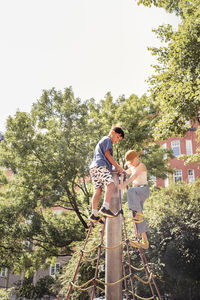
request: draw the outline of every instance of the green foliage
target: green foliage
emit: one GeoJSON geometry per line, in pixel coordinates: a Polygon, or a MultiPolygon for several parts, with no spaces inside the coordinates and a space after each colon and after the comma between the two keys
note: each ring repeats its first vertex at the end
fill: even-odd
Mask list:
{"type": "Polygon", "coordinates": [[[189,292],[193,294],[194,299],[199,292],[200,274],[199,264],[200,250],[200,239],[199,230],[200,226],[199,219],[199,207],[200,202],[199,193],[199,182],[191,184],[180,183],[168,187],[155,190],[145,204],[145,212],[150,228],[151,251],[148,253],[150,261],[154,264],[154,271],[156,275],[160,280],[159,286],[162,293],[170,293],[175,299],[189,299],[189,292]]]}
{"type": "Polygon", "coordinates": [[[37,298],[35,299],[40,299],[45,295],[51,295],[53,294],[55,297],[55,295],[53,292],[52,294],[52,288],[55,281],[53,277],[51,276],[46,276],[41,278],[40,278],[37,283],[35,287],[35,293],[37,298]]]}
{"type": "MultiPolygon", "coordinates": [[[[150,49],[158,59],[158,64],[154,66],[156,74],[149,79],[151,95],[149,99],[145,94],[140,98],[133,94],[127,100],[122,96],[114,100],[110,92],[98,104],[94,99],[84,102],[75,97],[71,88],[66,88],[63,93],[54,89],[44,91],[40,99],[34,104],[30,113],[17,112],[15,116],[8,118],[5,136],[7,143],[0,142],[0,166],[13,170],[13,177],[8,179],[2,171],[0,175],[1,188],[0,193],[0,244],[1,268],[13,269],[17,273],[24,272],[28,279],[41,265],[45,267],[49,260],[61,254],[70,254],[74,246],[76,250],[61,278],[62,292],[66,294],[66,282],[71,280],[78,260],[87,228],[87,218],[89,214],[92,188],[86,181],[95,145],[101,137],[108,134],[113,125],[121,125],[125,132],[125,139],[114,147],[114,157],[123,166],[125,152],[130,149],[136,149],[141,155],[141,159],[147,166],[148,174],[163,178],[170,169],[163,157],[166,152],[154,143],[154,138],[165,139],[170,136],[184,134],[187,129],[186,120],[197,121],[197,114],[200,103],[200,82],[199,78],[200,56],[200,6],[198,0],[139,0],[138,3],[148,6],[154,5],[176,13],[180,18],[180,24],[177,31],[169,25],[161,26],[155,31],[159,39],[164,43],[163,47],[150,49]],[[61,206],[67,212],[57,215],[51,211],[51,206],[61,206]]],[[[167,292],[177,299],[199,299],[199,256],[199,183],[187,185],[180,184],[164,189],[155,190],[145,205],[145,212],[150,228],[151,248],[146,252],[153,271],[159,281],[159,288],[163,294],[167,292]]],[[[50,289],[52,282],[40,282],[34,287],[27,278],[19,289],[19,296],[29,298],[40,297],[50,289]]],[[[77,279],[78,285],[89,280],[95,271],[95,262],[89,263],[84,261],[77,279]]],[[[88,243],[88,250],[99,244],[98,226],[96,227],[88,243]]],[[[142,283],[136,282],[136,292],[146,297],[150,296],[148,291],[143,289],[142,283]]],[[[140,261],[137,251],[131,248],[131,258],[138,266],[140,261]]],[[[99,279],[104,279],[104,261],[101,261],[99,268],[99,279]]],[[[199,160],[199,154],[187,158],[189,162],[199,160]]],[[[132,237],[133,227],[128,224],[128,235],[132,237]]],[[[73,300],[81,295],[76,290],[73,294],[73,300]]],[[[127,204],[124,203],[124,213],[128,216],[127,204]]],[[[83,298],[87,299],[89,293],[84,293],[83,298]]],[[[59,287],[59,282],[55,282],[55,287],[59,287]]]]}
{"type": "Polygon", "coordinates": [[[1,207],[0,211],[1,221],[0,229],[1,235],[0,251],[1,255],[1,267],[13,268],[18,273],[24,271],[28,277],[44,262],[46,258],[56,256],[63,253],[69,254],[71,250],[70,242],[82,239],[82,235],[87,224],[87,206],[83,208],[81,203],[89,203],[90,192],[84,182],[88,172],[87,164],[88,154],[87,142],[88,138],[87,119],[87,104],[81,104],[79,99],[75,99],[71,89],[66,89],[63,95],[53,89],[44,92],[40,100],[34,105],[30,114],[17,111],[15,117],[8,118],[6,135],[7,143],[0,143],[0,162],[1,166],[11,169],[14,175],[10,178],[1,177],[4,185],[0,192],[0,199],[1,207]],[[56,216],[51,209],[52,206],[62,206],[67,212],[56,216]],[[25,246],[28,241],[31,247],[25,246]]]}
{"type": "Polygon", "coordinates": [[[165,8],[171,6],[170,10],[181,11],[180,16],[180,23],[177,30],[173,30],[171,25],[162,25],[156,30],[154,30],[158,38],[164,43],[160,48],[150,48],[152,54],[157,56],[158,64],[154,66],[156,74],[149,79],[151,95],[152,101],[159,106],[157,125],[153,136],[158,139],[165,139],[172,135],[184,135],[188,127],[185,121],[190,120],[196,121],[198,117],[198,111],[200,104],[200,82],[199,78],[200,68],[200,5],[198,0],[194,0],[188,1],[184,0],[172,1],[139,1],[146,5],[154,4],[154,5],[165,8]]]}
{"type": "MultiPolygon", "coordinates": [[[[92,228],[92,232],[90,235],[88,242],[85,249],[83,249],[89,253],[84,253],[76,279],[75,284],[79,286],[85,283],[93,278],[95,273],[97,260],[93,259],[98,257],[98,246],[100,242],[100,228],[102,228],[98,225],[92,228]],[[93,260],[89,263],[88,260],[93,260]]],[[[63,272],[59,279],[60,286],[62,286],[62,290],[61,288],[60,293],[66,295],[71,281],[74,275],[74,273],[80,258],[81,252],[84,246],[84,241],[80,242],[76,242],[74,246],[74,253],[68,264],[63,268],[63,272]]],[[[98,279],[105,281],[105,252],[103,248],[100,263],[98,270],[98,279]]],[[[83,297],[80,299],[90,299],[88,291],[82,292],[75,288],[74,287],[71,295],[69,299],[79,299],[79,297],[83,297]]],[[[104,286],[99,286],[104,290],[104,286]]],[[[104,237],[104,246],[105,244],[105,235],[104,237]]],[[[87,287],[93,285],[90,283],[87,287]]]]}
{"type": "Polygon", "coordinates": [[[170,166],[168,162],[169,160],[170,159],[174,157],[171,150],[161,149],[159,144],[152,143],[148,145],[150,146],[145,148],[145,152],[141,155],[141,161],[146,165],[148,172],[148,174],[149,180],[151,175],[152,175],[158,178],[162,178],[165,179],[167,173],[172,173],[173,171],[170,166]],[[163,160],[163,158],[166,153],[167,155],[167,160],[163,160]]]}
{"type": "Polygon", "coordinates": [[[181,15],[182,13],[181,7],[180,6],[181,0],[138,0],[137,2],[138,4],[142,4],[146,6],[151,7],[152,4],[156,6],[156,7],[160,7],[163,8],[167,11],[171,13],[171,12],[175,12],[177,15],[181,15]]]}
{"type": "MultiPolygon", "coordinates": [[[[87,142],[88,138],[87,117],[87,104],[81,104],[79,99],[74,99],[73,93],[70,89],[66,89],[63,95],[53,89],[48,92],[46,90],[39,101],[33,107],[31,114],[18,112],[15,118],[10,117],[7,123],[7,129],[6,136],[8,143],[3,145],[1,151],[1,165],[5,166],[17,174],[20,182],[20,188],[24,198],[22,202],[31,203],[30,210],[39,207],[50,207],[58,204],[67,208],[73,208],[83,225],[87,227],[79,208],[80,203],[76,196],[76,189],[80,184],[81,178],[85,178],[88,173],[87,163],[88,157],[88,151],[87,142]]],[[[85,185],[82,189],[83,193],[89,198],[89,194],[85,185]]]]}
{"type": "Polygon", "coordinates": [[[23,272],[28,279],[41,266],[45,267],[48,259],[52,259],[59,255],[70,255],[73,248],[73,242],[80,241],[84,238],[88,225],[87,220],[89,215],[93,188],[91,184],[87,182],[89,173],[89,165],[92,159],[94,148],[100,138],[109,134],[112,125],[121,125],[125,132],[125,139],[114,147],[114,157],[122,166],[124,162],[124,154],[128,149],[136,148],[148,168],[149,174],[164,178],[169,168],[163,158],[166,151],[153,143],[152,136],[156,118],[156,107],[145,95],[140,98],[133,94],[127,99],[120,97],[114,100],[109,92],[104,99],[97,103],[92,99],[83,103],[80,99],[75,98],[71,88],[66,88],[63,93],[54,89],[44,91],[38,102],[34,104],[30,113],[19,112],[13,117],[9,117],[7,121],[7,129],[5,136],[7,143],[0,143],[0,166],[13,170],[13,176],[9,178],[2,173],[0,179],[4,185],[0,192],[0,252],[1,258],[0,267],[6,267],[16,273],[23,272]],[[65,210],[60,214],[55,214],[51,207],[61,207],[65,210]]]}
{"type": "MultiPolygon", "coordinates": [[[[108,92],[105,99],[98,104],[92,99],[89,104],[90,113],[89,118],[90,124],[94,124],[93,131],[94,137],[99,139],[104,135],[108,134],[112,125],[121,126],[125,133],[125,139],[121,141],[114,148],[114,157],[120,164],[124,165],[125,161],[124,154],[131,149],[136,149],[141,154],[143,159],[147,165],[149,173],[149,176],[153,175],[164,179],[170,168],[163,159],[166,150],[162,149],[159,144],[155,145],[153,142],[153,133],[156,120],[156,106],[150,101],[146,95],[144,95],[140,98],[133,94],[127,99],[120,97],[115,102],[108,92]],[[144,152],[147,154],[142,154],[144,152]]],[[[97,143],[94,139],[93,149],[97,143]]],[[[171,155],[169,152],[169,158],[171,155]]]]}
{"type": "Polygon", "coordinates": [[[17,295],[20,299],[23,299],[25,297],[30,299],[34,299],[35,295],[34,290],[34,286],[32,282],[32,279],[27,279],[26,277],[23,281],[19,281],[16,283],[17,295]]]}
{"type": "Polygon", "coordinates": [[[50,209],[42,210],[37,210],[31,211],[31,214],[25,219],[27,207],[22,205],[23,203],[20,204],[17,202],[5,203],[1,206],[1,224],[0,228],[1,234],[1,266],[10,268],[10,269],[14,267],[14,271],[17,273],[25,272],[26,277],[32,275],[36,269],[38,269],[44,262],[47,257],[53,257],[62,254],[68,254],[71,252],[71,248],[70,244],[75,240],[79,240],[83,238],[83,229],[80,225],[78,218],[74,216],[74,212],[70,211],[57,215],[50,209]]]}
{"type": "Polygon", "coordinates": [[[3,300],[9,300],[11,295],[13,291],[13,288],[5,289],[7,288],[1,288],[0,291],[0,299],[3,300]]]}
{"type": "MultiPolygon", "coordinates": [[[[145,254],[156,279],[161,295],[170,294],[173,299],[189,299],[189,295],[196,300],[200,292],[199,286],[200,280],[199,274],[200,241],[199,228],[200,230],[199,213],[200,202],[199,193],[199,182],[189,184],[180,183],[171,185],[167,188],[158,188],[152,189],[150,198],[145,201],[144,208],[144,214],[150,229],[149,235],[150,244],[150,248],[145,250],[145,254]]],[[[63,272],[59,280],[60,285],[62,288],[59,293],[66,295],[69,285],[69,283],[72,279],[80,257],[84,242],[79,242],[74,245],[75,252],[68,264],[64,267],[63,272]]],[[[85,283],[94,276],[96,261],[89,262],[83,258],[75,283],[79,286],[85,283]]],[[[134,233],[133,224],[130,220],[131,216],[127,206],[126,194],[123,200],[123,207],[125,218],[127,234],[129,240],[134,240],[134,233]]],[[[100,236],[98,224],[93,230],[85,250],[89,251],[99,245],[100,236]]],[[[145,286],[140,282],[135,279],[134,284],[135,292],[139,295],[145,297],[151,297],[151,292],[148,286],[145,286]]],[[[141,267],[141,261],[137,249],[130,247],[131,264],[137,267],[141,267]]],[[[105,281],[105,266],[104,255],[103,253],[98,270],[98,279],[105,281]]],[[[73,287],[71,299],[88,299],[89,296],[87,292],[82,293],[73,287]]],[[[97,256],[97,248],[89,254],[83,254],[89,258],[93,258],[97,256]]],[[[145,272],[134,272],[134,273],[144,280],[146,280],[145,272]]],[[[125,252],[125,261],[128,261],[126,246],[124,246],[125,252]]],[[[125,240],[125,235],[122,239],[125,240]]]]}
{"type": "Polygon", "coordinates": [[[27,299],[31,299],[35,300],[40,299],[46,295],[49,296],[56,295],[52,293],[51,289],[54,283],[54,279],[50,276],[45,276],[47,277],[40,278],[37,282],[35,286],[33,285],[32,278],[28,279],[21,280],[16,283],[16,290],[15,294],[17,295],[18,299],[24,299],[25,296],[27,299]]]}

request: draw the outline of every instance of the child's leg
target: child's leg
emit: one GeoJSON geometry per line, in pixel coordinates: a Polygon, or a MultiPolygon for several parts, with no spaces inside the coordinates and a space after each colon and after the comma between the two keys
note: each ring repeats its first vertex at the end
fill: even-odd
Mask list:
{"type": "MultiPolygon", "coordinates": [[[[141,212],[143,212],[143,206],[145,201],[149,196],[149,187],[141,187],[138,189],[138,193],[140,200],[141,212]]],[[[148,227],[145,220],[143,222],[136,224],[137,229],[139,234],[141,234],[143,239],[144,236],[144,239],[148,241],[147,237],[146,232],[149,231],[148,227]]]]}
{"type": "Polygon", "coordinates": [[[146,249],[150,248],[149,247],[149,243],[146,232],[143,232],[141,233],[142,239],[141,241],[135,240],[131,241],[130,244],[134,247],[146,249]]]}
{"type": "Polygon", "coordinates": [[[133,188],[131,188],[127,190],[128,206],[130,210],[135,211],[140,211],[141,213],[142,209],[142,208],[139,195],[137,191],[137,188],[135,187],[133,188]]]}
{"type": "Polygon", "coordinates": [[[106,191],[104,197],[104,201],[101,209],[100,212],[103,216],[110,217],[110,218],[115,217],[115,215],[109,208],[109,206],[110,200],[113,194],[115,187],[115,186],[114,182],[110,182],[110,183],[106,185],[106,191]]]}
{"type": "Polygon", "coordinates": [[[100,187],[98,188],[96,188],[93,195],[92,200],[92,213],[89,217],[89,220],[94,223],[104,224],[103,220],[101,220],[101,218],[98,214],[98,205],[100,197],[102,192],[102,188],[100,187]]]}
{"type": "Polygon", "coordinates": [[[105,166],[101,171],[101,179],[103,183],[106,187],[105,189],[104,200],[102,207],[100,211],[100,213],[104,215],[105,216],[110,217],[114,217],[115,215],[109,210],[109,206],[110,200],[113,194],[115,187],[114,181],[112,175],[112,174],[105,166]]]}
{"type": "Polygon", "coordinates": [[[149,187],[147,186],[145,187],[136,187],[128,189],[127,194],[128,201],[128,205],[129,209],[135,211],[142,212],[143,208],[144,201],[149,197],[149,187]]]}
{"type": "Polygon", "coordinates": [[[102,191],[102,188],[100,187],[98,188],[96,188],[93,195],[92,200],[92,212],[96,211],[95,212],[95,216],[97,214],[99,201],[102,191]]]}
{"type": "MultiPolygon", "coordinates": [[[[148,198],[149,194],[149,188],[147,187],[134,187],[127,190],[128,205],[130,210],[138,212],[138,213],[142,213],[143,211],[143,207],[144,201],[148,198]]],[[[136,223],[136,226],[139,234],[141,234],[148,231],[148,229],[147,225],[145,221],[140,222],[142,223],[136,223]]]]}
{"type": "Polygon", "coordinates": [[[137,224],[136,222],[136,225],[138,233],[142,235],[142,234],[147,232],[148,231],[149,231],[148,227],[145,220],[142,222],[137,224]]]}
{"type": "Polygon", "coordinates": [[[110,183],[106,185],[106,191],[104,197],[104,201],[101,209],[100,212],[103,216],[110,217],[115,217],[115,215],[109,208],[109,206],[110,200],[113,194],[115,187],[115,186],[114,182],[110,182],[110,183]]]}
{"type": "Polygon", "coordinates": [[[108,210],[109,206],[109,203],[112,196],[115,188],[115,184],[112,182],[107,185],[106,186],[105,194],[104,197],[104,201],[103,206],[107,208],[108,210]]]}
{"type": "Polygon", "coordinates": [[[142,236],[142,240],[147,241],[148,241],[148,238],[146,232],[144,232],[140,235],[142,236]]]}
{"type": "Polygon", "coordinates": [[[92,182],[94,186],[94,192],[92,198],[92,214],[95,214],[93,215],[98,216],[98,207],[99,201],[103,188],[103,184],[101,178],[101,168],[99,167],[95,167],[90,170],[90,174],[92,181],[92,182]]]}

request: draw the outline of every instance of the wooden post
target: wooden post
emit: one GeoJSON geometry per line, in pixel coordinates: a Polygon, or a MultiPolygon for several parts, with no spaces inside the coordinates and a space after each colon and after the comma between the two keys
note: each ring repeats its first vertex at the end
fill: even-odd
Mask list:
{"type": "MultiPolygon", "coordinates": [[[[105,275],[106,283],[112,283],[117,281],[122,278],[122,245],[113,250],[106,249],[105,275]]],[[[113,218],[107,218],[106,223],[106,247],[114,247],[120,244],[122,239],[122,218],[120,213],[117,217],[113,218]]],[[[115,184],[115,190],[111,199],[110,204],[110,209],[115,213],[119,212],[120,206],[119,192],[117,188],[119,182],[119,177],[117,172],[113,171],[112,173],[115,184]]],[[[122,300],[122,282],[121,282],[113,286],[106,286],[105,292],[106,300],[122,300]]]]}

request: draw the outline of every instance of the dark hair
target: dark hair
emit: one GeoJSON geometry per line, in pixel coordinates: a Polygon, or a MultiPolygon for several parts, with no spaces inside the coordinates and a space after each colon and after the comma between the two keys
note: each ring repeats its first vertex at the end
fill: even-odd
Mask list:
{"type": "Polygon", "coordinates": [[[122,128],[118,127],[113,127],[112,130],[117,133],[121,135],[122,137],[123,140],[124,138],[124,130],[123,132],[122,128]]]}

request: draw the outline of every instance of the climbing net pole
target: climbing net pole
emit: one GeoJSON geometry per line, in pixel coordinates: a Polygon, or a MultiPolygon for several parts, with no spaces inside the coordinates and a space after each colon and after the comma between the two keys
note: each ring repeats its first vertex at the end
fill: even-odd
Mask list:
{"type": "Polygon", "coordinates": [[[117,214],[120,208],[118,187],[119,181],[118,171],[112,171],[112,175],[114,180],[115,185],[115,189],[110,200],[109,206],[112,212],[118,215],[114,218],[107,218],[106,225],[106,241],[105,264],[105,280],[106,284],[105,291],[105,298],[112,300],[122,300],[122,279],[121,281],[122,275],[122,232],[121,215],[117,214]],[[114,247],[118,245],[118,247],[114,247]],[[112,284],[115,283],[115,285],[112,284]]]}
{"type": "MultiPolygon", "coordinates": [[[[131,265],[131,260],[129,248],[129,242],[127,232],[126,226],[125,219],[123,212],[122,205],[122,191],[119,191],[120,206],[120,210],[122,213],[123,227],[125,238],[126,245],[127,251],[128,262],[129,270],[131,285],[131,290],[133,298],[133,300],[135,300],[135,296],[133,283],[133,279],[131,265]]],[[[124,266],[123,272],[124,270],[124,277],[126,274],[125,267],[124,254],[122,254],[123,268],[124,266]]],[[[128,300],[128,294],[129,292],[127,286],[127,281],[125,284],[125,289],[126,297],[128,300]]],[[[124,178],[123,173],[120,178],[120,182],[123,182],[124,178]]]]}

